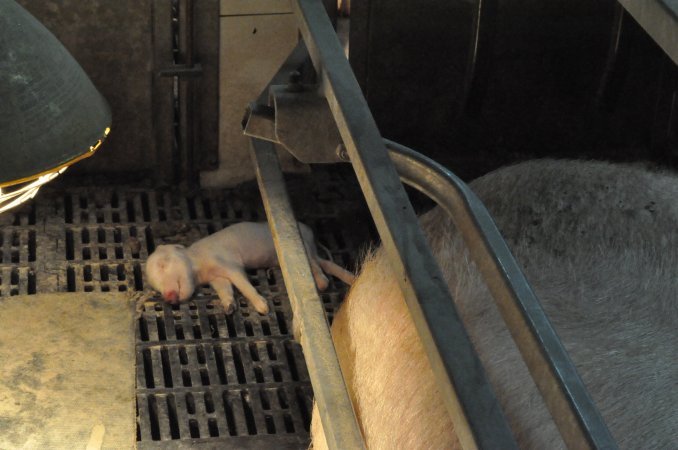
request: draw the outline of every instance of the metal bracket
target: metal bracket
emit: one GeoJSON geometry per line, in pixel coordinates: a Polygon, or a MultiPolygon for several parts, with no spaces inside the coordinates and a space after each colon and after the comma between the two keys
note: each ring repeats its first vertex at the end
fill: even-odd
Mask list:
{"type": "Polygon", "coordinates": [[[172,77],[176,76],[180,78],[193,78],[202,76],[203,71],[202,66],[198,63],[190,65],[182,64],[176,65],[170,68],[164,69],[160,69],[157,74],[161,77],[172,77]]]}
{"type": "Polygon", "coordinates": [[[342,147],[342,140],[328,104],[326,98],[318,94],[316,86],[293,85],[272,85],[269,90],[269,106],[254,103],[249,106],[243,123],[245,135],[280,144],[296,158],[303,163],[332,163],[343,162],[338,153],[342,147]]]}
{"type": "Polygon", "coordinates": [[[242,125],[245,135],[251,137],[275,143],[277,142],[275,131],[275,111],[273,107],[253,102],[247,106],[245,115],[242,121],[242,125]]]}

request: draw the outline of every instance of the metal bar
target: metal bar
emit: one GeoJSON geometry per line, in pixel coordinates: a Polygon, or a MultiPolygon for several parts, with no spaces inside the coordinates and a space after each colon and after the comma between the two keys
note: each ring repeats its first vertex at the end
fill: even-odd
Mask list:
{"type": "Polygon", "coordinates": [[[256,138],[250,138],[250,153],[255,167],[258,182],[286,286],[292,305],[295,324],[301,331],[301,340],[327,443],[330,449],[357,449],[364,448],[362,437],[342,375],[322,306],[322,302],[317,292],[307,256],[286,190],[281,168],[273,144],[256,138]]]}
{"type": "MultiPolygon", "coordinates": [[[[183,74],[177,74],[179,109],[179,143],[179,175],[178,179],[190,187],[195,186],[197,181],[195,167],[195,116],[195,85],[185,71],[183,74]]],[[[197,69],[194,65],[194,58],[193,23],[194,19],[193,12],[194,0],[179,0],[178,6],[179,10],[178,39],[179,63],[188,68],[197,69]]]]}
{"type": "Polygon", "coordinates": [[[403,181],[428,196],[446,210],[461,233],[471,255],[492,293],[498,307],[567,446],[574,449],[590,447],[610,449],[617,448],[615,443],[561,342],[486,208],[465,183],[444,167],[411,149],[391,141],[385,140],[392,159],[403,181]]]}
{"type": "Polygon", "coordinates": [[[631,0],[619,0],[619,2],[650,36],[677,65],[678,63],[678,2],[675,0],[645,0],[641,1],[631,0]]]}
{"type": "Polygon", "coordinates": [[[390,159],[376,125],[320,0],[292,0],[292,8],[298,19],[302,35],[317,72],[322,78],[322,86],[385,248],[395,272],[437,380],[441,395],[454,424],[463,448],[516,448],[517,446],[456,311],[443,277],[432,256],[411,205],[390,159]]]}
{"type": "Polygon", "coordinates": [[[152,32],[154,40],[152,61],[148,64],[153,64],[152,93],[152,122],[154,138],[152,142],[153,146],[151,158],[153,162],[155,182],[173,183],[173,154],[167,150],[173,148],[174,129],[173,124],[174,117],[173,92],[173,83],[171,79],[161,77],[158,73],[158,66],[164,66],[172,63],[172,14],[170,2],[164,1],[160,2],[156,1],[150,4],[153,26],[152,32]]]}

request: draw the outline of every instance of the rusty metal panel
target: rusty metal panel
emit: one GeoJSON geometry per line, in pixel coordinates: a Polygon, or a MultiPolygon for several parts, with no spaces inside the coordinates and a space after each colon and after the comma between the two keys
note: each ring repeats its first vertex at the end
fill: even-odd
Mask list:
{"type": "Polygon", "coordinates": [[[111,105],[113,117],[112,132],[105,145],[95,157],[74,166],[71,172],[86,173],[157,172],[156,161],[163,160],[163,155],[157,155],[158,150],[167,151],[167,147],[158,146],[155,132],[159,126],[171,130],[171,123],[161,123],[152,99],[157,93],[157,83],[151,75],[161,53],[154,49],[159,45],[171,45],[170,35],[157,32],[161,30],[154,26],[154,13],[161,13],[164,8],[169,8],[170,0],[120,0],[115,2],[100,0],[19,0],[22,5],[51,31],[65,46],[80,64],[111,105]]]}

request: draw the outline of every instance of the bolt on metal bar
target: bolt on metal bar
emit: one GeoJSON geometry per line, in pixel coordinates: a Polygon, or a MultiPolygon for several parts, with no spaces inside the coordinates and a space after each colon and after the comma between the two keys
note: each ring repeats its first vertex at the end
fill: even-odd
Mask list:
{"type": "Polygon", "coordinates": [[[439,268],[433,258],[415,214],[387,152],[372,116],[321,2],[317,0],[291,0],[292,8],[299,22],[300,29],[317,73],[322,79],[322,88],[329,104],[392,266],[399,279],[402,290],[435,375],[444,402],[454,424],[463,448],[506,449],[518,447],[461,322],[439,268]]]}
{"type": "Polygon", "coordinates": [[[300,340],[302,345],[327,442],[329,448],[339,450],[364,448],[362,437],[340,368],[322,306],[322,301],[318,295],[303,242],[291,206],[276,152],[272,143],[251,137],[250,142],[250,151],[268,220],[293,311],[295,326],[301,332],[300,340]]]}
{"type": "Polygon", "coordinates": [[[465,183],[440,164],[409,148],[385,139],[386,145],[402,181],[430,197],[448,213],[459,230],[475,263],[488,286],[502,315],[567,446],[572,449],[592,448],[613,449],[617,447],[602,417],[593,402],[566,351],[486,208],[465,183]]]}

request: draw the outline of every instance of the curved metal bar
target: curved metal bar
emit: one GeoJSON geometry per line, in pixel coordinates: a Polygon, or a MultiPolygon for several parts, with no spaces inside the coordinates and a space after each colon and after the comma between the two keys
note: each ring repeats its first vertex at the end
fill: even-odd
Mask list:
{"type": "Polygon", "coordinates": [[[613,449],[616,445],[554,329],[545,314],[539,302],[484,205],[465,183],[443,166],[411,149],[391,141],[384,140],[402,181],[430,197],[448,213],[459,230],[473,258],[496,301],[497,305],[564,440],[569,448],[576,449],[588,448],[613,449]]]}

